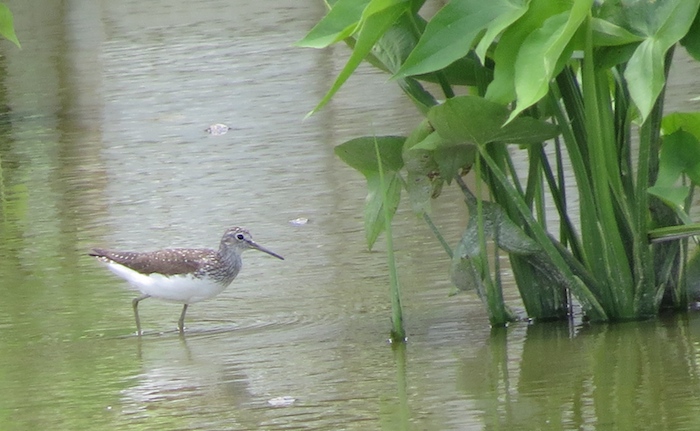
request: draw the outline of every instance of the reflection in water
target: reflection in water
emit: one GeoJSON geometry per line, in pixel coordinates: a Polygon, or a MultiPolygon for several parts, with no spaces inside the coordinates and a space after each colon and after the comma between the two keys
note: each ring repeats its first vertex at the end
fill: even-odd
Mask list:
{"type": "MultiPolygon", "coordinates": [[[[388,346],[390,306],[384,253],[365,251],[361,209],[365,193],[364,179],[334,157],[331,147],[358,135],[407,133],[419,116],[386,77],[363,67],[324,111],[304,122],[302,118],[317,103],[342,65],[344,53],[289,48],[324,14],[323,2],[169,1],[127,2],[10,2],[24,50],[0,45],[0,105],[10,108],[0,119],[0,429],[429,429],[698,429],[698,318],[578,328],[558,324],[518,325],[492,331],[475,295],[447,296],[449,261],[429,230],[402,205],[396,217],[395,244],[402,285],[409,345],[388,346]],[[130,293],[85,255],[92,245],[148,250],[172,246],[212,246],[226,227],[239,224],[252,229],[259,240],[287,258],[281,266],[261,256],[251,256],[236,283],[217,298],[188,311],[198,326],[179,338],[172,317],[181,308],[176,304],[144,303],[143,325],[154,329],[141,339],[134,336],[130,293]],[[221,122],[234,128],[219,137],[205,132],[206,127],[221,122]],[[283,396],[297,400],[289,406],[273,407],[268,401],[283,396]]],[[[448,189],[436,203],[434,221],[448,238],[456,238],[466,223],[458,191],[448,189]]]]}
{"type": "Polygon", "coordinates": [[[474,357],[464,361],[458,378],[460,390],[472,398],[486,428],[517,429],[696,429],[700,424],[698,417],[698,366],[690,329],[698,324],[678,319],[581,328],[573,338],[568,336],[568,324],[545,324],[528,326],[525,331],[498,329],[483,348],[474,357]]]}
{"type": "Polygon", "coordinates": [[[411,416],[408,398],[407,363],[406,344],[402,343],[392,343],[391,347],[394,356],[396,375],[396,396],[381,400],[380,421],[383,430],[406,430],[410,429],[410,420],[411,416]]]}
{"type": "Polygon", "coordinates": [[[250,411],[240,415],[234,414],[255,402],[248,388],[248,377],[241,365],[233,363],[223,364],[206,358],[197,341],[188,341],[186,337],[171,337],[167,342],[159,343],[156,348],[139,338],[138,343],[143,368],[141,372],[134,376],[134,384],[121,391],[120,407],[126,423],[154,426],[153,424],[182,426],[189,423],[194,429],[207,428],[218,422],[221,416],[219,411],[211,411],[211,405],[229,405],[234,413],[228,420],[234,419],[242,429],[256,428],[261,419],[255,419],[250,411]],[[195,422],[191,416],[194,410],[198,412],[195,422]]]}

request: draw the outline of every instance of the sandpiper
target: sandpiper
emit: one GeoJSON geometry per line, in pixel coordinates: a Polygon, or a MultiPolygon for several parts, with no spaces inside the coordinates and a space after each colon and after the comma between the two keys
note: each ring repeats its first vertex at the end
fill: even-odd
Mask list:
{"type": "Polygon", "coordinates": [[[259,250],[284,261],[283,257],[257,244],[246,229],[233,227],[226,230],[221,240],[218,251],[210,249],[197,249],[181,248],[167,249],[150,252],[122,252],[95,248],[90,255],[107,264],[108,268],[117,275],[123,278],[143,294],[132,301],[138,335],[142,334],[138,310],[138,305],[141,300],[151,297],[184,304],[178,323],[178,328],[181,334],[184,330],[184,321],[187,308],[191,304],[215,297],[231,284],[241,269],[242,264],[241,253],[249,249],[259,250]]]}

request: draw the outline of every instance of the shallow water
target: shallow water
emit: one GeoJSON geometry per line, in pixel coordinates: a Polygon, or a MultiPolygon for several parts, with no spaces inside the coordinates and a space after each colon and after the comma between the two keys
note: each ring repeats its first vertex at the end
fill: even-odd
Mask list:
{"type": "MultiPolygon", "coordinates": [[[[69,429],[323,429],[458,429],[697,429],[700,415],[697,355],[700,321],[695,317],[596,327],[524,323],[492,331],[476,295],[449,296],[448,259],[428,228],[404,205],[397,216],[395,234],[409,342],[405,348],[388,345],[390,307],[384,244],[380,241],[373,252],[366,251],[361,210],[365,193],[364,179],[333,156],[333,146],[359,135],[407,133],[419,116],[386,77],[363,66],[325,110],[304,121],[348,56],[344,46],[321,52],[291,47],[325,13],[321,2],[163,1],[142,2],[10,2],[23,50],[1,42],[0,75],[0,152],[2,211],[0,258],[0,430],[69,429]],[[259,243],[286,257],[282,262],[261,253],[247,252],[242,273],[218,298],[189,307],[184,338],[175,329],[181,306],[146,299],[140,306],[144,337],[136,337],[130,300],[136,293],[85,254],[93,246],[145,251],[168,246],[216,247],[222,231],[234,224],[249,228],[259,243]],[[224,123],[235,129],[214,137],[203,131],[212,123],[224,123]],[[288,222],[301,216],[310,222],[299,227],[288,222]]],[[[436,202],[435,221],[451,238],[457,238],[467,219],[457,191],[449,190],[436,202]]]]}

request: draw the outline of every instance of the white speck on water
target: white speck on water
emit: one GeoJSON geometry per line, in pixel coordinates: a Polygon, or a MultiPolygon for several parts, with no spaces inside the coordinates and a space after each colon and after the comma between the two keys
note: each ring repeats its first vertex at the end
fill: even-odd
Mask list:
{"type": "Polygon", "coordinates": [[[309,219],[307,218],[301,217],[289,221],[290,224],[294,226],[302,226],[308,223],[309,221],[309,219]]]}
{"type": "Polygon", "coordinates": [[[296,400],[296,399],[290,396],[284,396],[280,397],[276,397],[269,400],[268,399],[268,404],[269,404],[274,407],[283,407],[292,405],[296,400]]]}
{"type": "Polygon", "coordinates": [[[212,124],[206,129],[204,130],[214,136],[218,136],[226,134],[231,128],[228,126],[224,124],[212,124]]]}

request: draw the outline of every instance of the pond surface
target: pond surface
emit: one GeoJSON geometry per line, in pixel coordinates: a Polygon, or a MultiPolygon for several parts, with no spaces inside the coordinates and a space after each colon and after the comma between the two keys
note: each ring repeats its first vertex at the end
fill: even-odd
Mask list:
{"type": "MultiPolygon", "coordinates": [[[[419,116],[387,77],[363,66],[325,110],[304,121],[347,58],[346,47],[320,51],[292,47],[325,12],[321,1],[151,1],[83,2],[9,1],[23,50],[1,41],[0,80],[0,430],[70,429],[319,430],[625,429],[690,430],[700,427],[700,321],[696,315],[620,325],[516,324],[492,331],[478,298],[472,294],[449,296],[448,258],[427,227],[403,204],[395,221],[395,240],[409,340],[407,346],[390,346],[388,275],[382,240],[371,253],[366,250],[362,221],[365,180],[333,156],[333,146],[358,135],[407,133],[419,116]],[[151,250],[166,247],[216,247],[225,228],[247,226],[259,243],[286,257],[285,262],[251,251],[236,282],[218,297],[189,307],[184,337],[175,330],[181,306],[148,299],[140,304],[144,337],[136,337],[131,301],[135,293],[86,254],[94,245],[125,250],[151,250]],[[204,130],[216,122],[234,129],[214,137],[204,130]],[[296,218],[308,218],[307,225],[289,223],[296,218]]],[[[448,237],[456,239],[467,222],[457,191],[448,189],[435,206],[435,221],[448,237]]],[[[677,91],[685,104],[690,98],[686,89],[677,91]]]]}

